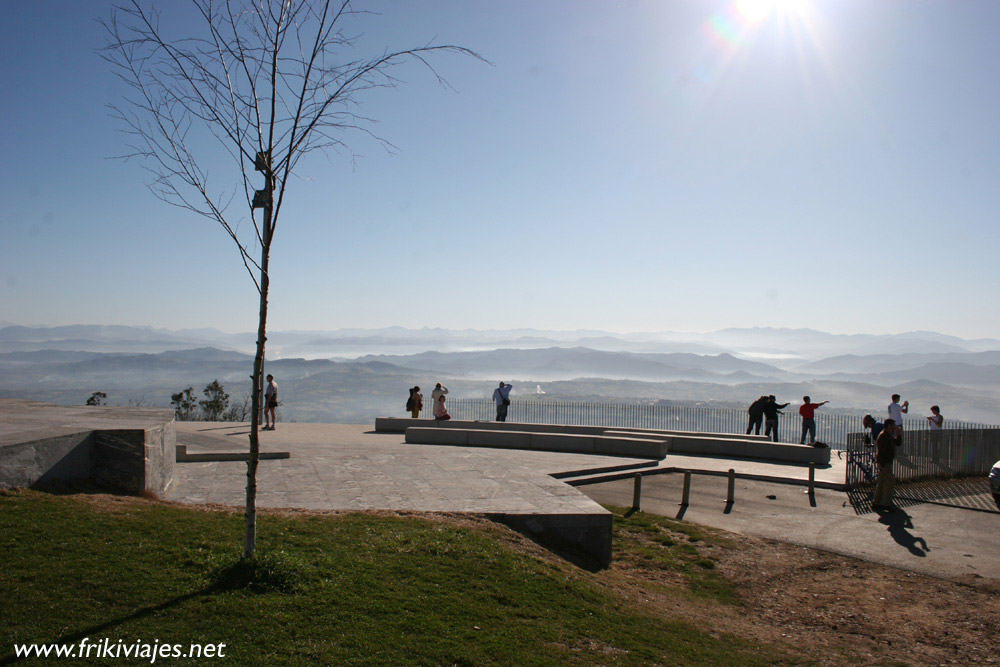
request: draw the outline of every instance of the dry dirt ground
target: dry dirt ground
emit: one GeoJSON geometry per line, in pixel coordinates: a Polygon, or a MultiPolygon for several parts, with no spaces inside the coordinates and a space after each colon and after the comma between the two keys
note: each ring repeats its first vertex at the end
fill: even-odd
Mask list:
{"type": "MultiPolygon", "coordinates": [[[[734,585],[737,601],[733,606],[685,594],[686,577],[677,571],[649,566],[643,559],[620,552],[610,569],[594,573],[577,570],[578,575],[614,591],[643,612],[683,618],[713,633],[734,635],[753,643],[767,643],[787,647],[790,665],[893,667],[934,667],[948,665],[1000,665],[1000,582],[984,579],[959,582],[944,580],[808,548],[698,526],[699,530],[713,537],[697,542],[698,553],[715,562],[714,570],[734,585]]],[[[577,568],[508,528],[479,517],[408,512],[372,512],[378,514],[417,516],[485,532],[511,547],[570,571],[577,568]]],[[[79,496],[107,511],[122,511],[129,503],[160,503],[159,499],[98,495],[79,496]]],[[[310,512],[295,510],[263,510],[262,514],[337,514],[341,512],[310,512]]],[[[197,506],[202,511],[240,512],[239,507],[197,506]]],[[[679,542],[689,539],[683,532],[671,533],[679,542]]],[[[645,539],[633,534],[630,539],[645,539]]]]}
{"type": "Polygon", "coordinates": [[[654,571],[629,558],[617,560],[609,573],[609,582],[640,604],[695,620],[699,625],[757,642],[789,645],[791,653],[823,665],[904,665],[916,667],[947,665],[1000,665],[1000,582],[981,579],[961,583],[943,580],[812,549],[720,531],[710,531],[725,538],[725,546],[703,545],[700,552],[716,561],[718,572],[734,584],[739,602],[735,607],[680,599],[666,592],[659,584],[676,583],[676,575],[654,571]]]}

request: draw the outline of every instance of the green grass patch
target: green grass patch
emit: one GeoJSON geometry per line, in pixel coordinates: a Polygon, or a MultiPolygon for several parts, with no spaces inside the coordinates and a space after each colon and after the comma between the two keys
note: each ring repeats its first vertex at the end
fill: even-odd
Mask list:
{"type": "MultiPolygon", "coordinates": [[[[358,514],[335,516],[260,516],[258,533],[259,555],[251,561],[241,559],[243,520],[240,514],[201,511],[133,500],[95,504],[79,496],[24,491],[0,496],[0,664],[11,661],[15,644],[96,641],[191,643],[226,643],[226,657],[198,664],[279,665],[525,665],[786,665],[780,651],[714,635],[683,621],[658,618],[609,592],[596,576],[559,561],[530,556],[496,540],[487,532],[419,518],[358,514]]],[[[689,533],[685,541],[656,547],[676,554],[662,561],[690,573],[693,591],[718,576],[692,552],[689,533]]],[[[619,533],[663,531],[663,525],[646,517],[621,520],[619,533]]],[[[149,659],[69,661],[65,664],[150,664],[149,659]]],[[[194,664],[181,659],[161,658],[155,664],[194,664]]],[[[43,664],[40,660],[22,660],[15,664],[43,664]]]]}
{"type": "Polygon", "coordinates": [[[716,563],[713,557],[713,550],[732,546],[731,541],[720,533],[707,528],[650,514],[639,512],[626,517],[628,510],[622,507],[606,506],[614,515],[615,530],[613,547],[616,559],[625,559],[640,567],[648,570],[674,573],[681,577],[691,595],[725,604],[739,604],[732,584],[715,570],[716,563]]]}

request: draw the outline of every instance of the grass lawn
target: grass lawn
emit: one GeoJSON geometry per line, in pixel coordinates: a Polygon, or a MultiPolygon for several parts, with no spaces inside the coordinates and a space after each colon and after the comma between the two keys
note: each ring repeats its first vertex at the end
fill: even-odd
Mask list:
{"type": "MultiPolygon", "coordinates": [[[[780,648],[754,645],[698,627],[680,618],[658,618],[602,583],[601,573],[589,573],[535,549],[505,529],[488,523],[373,514],[260,516],[258,540],[261,557],[253,573],[236,567],[243,527],[241,514],[197,510],[140,499],[17,491],[0,496],[0,664],[43,664],[41,659],[14,660],[14,644],[99,642],[226,643],[225,658],[193,660],[161,656],[154,664],[323,665],[524,665],[726,665],[739,666],[799,664],[780,648]]],[[[678,573],[677,596],[729,607],[737,602],[727,582],[714,572],[711,558],[701,553],[712,541],[687,525],[641,515],[626,519],[616,510],[615,555],[678,573]]],[[[92,658],[86,660],[48,659],[48,664],[150,664],[150,659],[92,658]]]]}

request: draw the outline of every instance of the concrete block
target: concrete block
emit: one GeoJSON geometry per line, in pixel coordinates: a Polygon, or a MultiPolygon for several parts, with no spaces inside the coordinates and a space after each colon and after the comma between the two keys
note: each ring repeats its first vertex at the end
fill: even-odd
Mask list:
{"type": "Polygon", "coordinates": [[[595,452],[594,436],[562,433],[532,433],[530,446],[532,450],[567,452],[591,454],[595,452]]]}
{"type": "Polygon", "coordinates": [[[612,557],[612,515],[608,513],[568,514],[542,514],[487,513],[488,518],[503,523],[520,532],[524,533],[544,546],[551,548],[570,557],[585,567],[605,568],[611,565],[612,557]]]}
{"type": "Polygon", "coordinates": [[[88,479],[91,473],[92,461],[93,438],[90,432],[81,432],[4,445],[0,447],[0,488],[29,487],[35,484],[56,481],[68,481],[88,479]]]}
{"type": "Polygon", "coordinates": [[[530,449],[531,439],[532,434],[527,432],[505,431],[471,430],[468,433],[468,445],[473,446],[520,449],[530,449]]]}
{"type": "Polygon", "coordinates": [[[420,427],[408,427],[405,432],[405,442],[415,444],[429,444],[452,445],[464,446],[468,444],[468,431],[461,429],[454,428],[420,427]]]}
{"type": "Polygon", "coordinates": [[[659,441],[642,439],[605,436],[595,436],[595,453],[607,455],[661,459],[665,457],[670,447],[666,438],[659,441]]]}
{"type": "Polygon", "coordinates": [[[634,432],[614,430],[606,430],[600,435],[611,437],[619,437],[644,440],[660,442],[668,439],[670,436],[648,432],[634,432]]]}
{"type": "Polygon", "coordinates": [[[693,436],[671,436],[671,451],[677,453],[711,455],[730,457],[746,457],[746,441],[693,436]]]}

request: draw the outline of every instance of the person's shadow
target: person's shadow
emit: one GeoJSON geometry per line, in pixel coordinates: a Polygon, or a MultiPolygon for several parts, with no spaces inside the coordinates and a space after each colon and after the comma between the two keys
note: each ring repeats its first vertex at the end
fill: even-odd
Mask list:
{"type": "Polygon", "coordinates": [[[892,511],[880,511],[879,523],[886,525],[889,533],[896,542],[910,551],[914,556],[925,557],[930,550],[924,538],[915,536],[908,531],[913,528],[912,517],[899,507],[892,511]]]}

